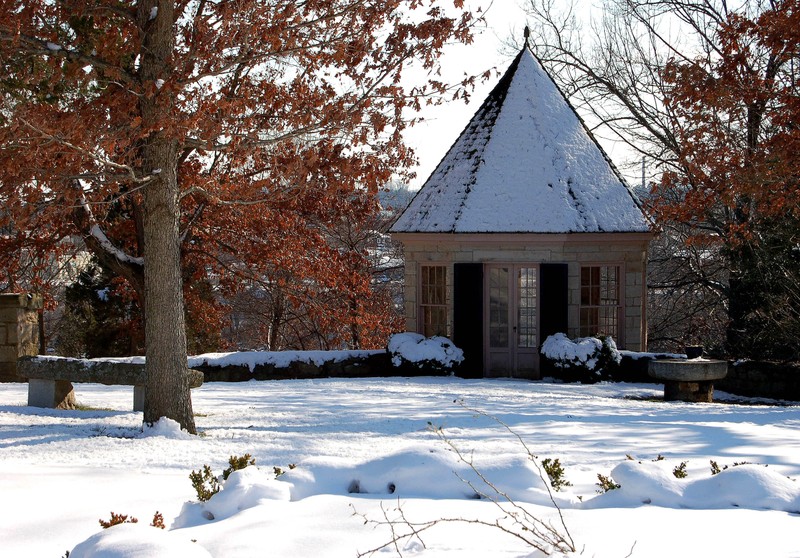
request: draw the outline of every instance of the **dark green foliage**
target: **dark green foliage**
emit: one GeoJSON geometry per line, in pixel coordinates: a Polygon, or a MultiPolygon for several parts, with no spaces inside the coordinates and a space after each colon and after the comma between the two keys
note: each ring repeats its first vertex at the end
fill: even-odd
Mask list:
{"type": "MultiPolygon", "coordinates": [[[[53,345],[59,355],[80,358],[117,357],[144,354],[144,336],[141,310],[135,295],[122,281],[94,261],[79,274],[76,281],[65,289],[64,312],[53,335],[53,345]]],[[[218,327],[210,327],[207,319],[191,305],[187,305],[186,312],[187,338],[187,350],[191,355],[218,350],[221,342],[221,335],[218,327]]],[[[211,300],[215,296],[207,281],[192,281],[191,296],[203,300],[211,300]]]]}
{"type": "Polygon", "coordinates": [[[199,501],[203,502],[208,500],[222,488],[208,465],[204,465],[201,471],[192,471],[189,476],[193,487],[195,490],[199,501]]]}
{"type": "Polygon", "coordinates": [[[681,479],[687,477],[688,475],[686,471],[687,462],[685,461],[676,466],[673,470],[673,475],[677,478],[681,479]]]}
{"type": "Polygon", "coordinates": [[[611,477],[608,477],[601,474],[597,474],[598,481],[597,486],[601,487],[597,492],[602,494],[611,490],[620,489],[621,485],[616,483],[611,477]]]}
{"type": "Polygon", "coordinates": [[[129,297],[125,297],[118,293],[112,275],[93,263],[81,272],[75,282],[66,288],[64,311],[54,336],[55,348],[59,355],[80,358],[113,357],[143,354],[143,331],[139,318],[141,314],[137,303],[129,297]]]}
{"type": "Polygon", "coordinates": [[[545,458],[541,462],[542,467],[546,472],[551,484],[552,488],[559,492],[562,488],[572,486],[572,484],[564,478],[565,474],[563,467],[558,459],[545,458]]]}
{"type": "Polygon", "coordinates": [[[729,284],[729,312],[730,322],[727,334],[728,353],[733,357],[757,360],[777,360],[784,361],[800,359],[800,349],[796,341],[800,334],[800,252],[797,248],[800,238],[800,224],[787,215],[784,219],[761,219],[751,239],[741,245],[728,248],[724,255],[732,262],[729,284]]]}

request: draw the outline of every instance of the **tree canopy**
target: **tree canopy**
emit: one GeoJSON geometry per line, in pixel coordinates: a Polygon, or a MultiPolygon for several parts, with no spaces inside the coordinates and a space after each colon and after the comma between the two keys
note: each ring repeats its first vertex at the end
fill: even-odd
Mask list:
{"type": "Polygon", "coordinates": [[[0,0],[0,99],[0,255],[5,286],[19,284],[21,267],[27,265],[32,279],[41,281],[42,271],[70,251],[79,237],[102,266],[125,279],[144,308],[148,377],[145,422],[167,415],[193,431],[188,388],[180,373],[186,366],[183,301],[205,308],[199,315],[213,316],[216,305],[245,284],[259,283],[283,290],[289,302],[314,307],[324,296],[338,298],[355,324],[369,329],[381,320],[365,318],[370,303],[369,278],[364,279],[364,249],[348,250],[331,240],[331,231],[345,223],[359,222],[376,211],[373,193],[395,173],[409,169],[415,159],[401,137],[412,110],[441,98],[449,86],[437,80],[437,58],[448,41],[469,41],[475,21],[458,0],[446,7],[433,0],[61,0],[0,0]],[[209,297],[200,284],[213,284],[216,296],[209,297]],[[412,67],[420,77],[416,82],[404,78],[412,67]]]}
{"type": "Polygon", "coordinates": [[[717,50],[710,61],[670,59],[662,73],[669,90],[664,103],[670,108],[680,149],[677,155],[677,169],[665,172],[654,190],[653,206],[661,221],[685,223],[689,230],[688,241],[705,246],[721,245],[729,266],[729,347],[739,355],[753,357],[800,358],[796,342],[800,329],[800,226],[800,129],[800,94],[798,90],[800,29],[800,1],[779,1],[757,14],[730,13],[715,29],[717,50]]]}

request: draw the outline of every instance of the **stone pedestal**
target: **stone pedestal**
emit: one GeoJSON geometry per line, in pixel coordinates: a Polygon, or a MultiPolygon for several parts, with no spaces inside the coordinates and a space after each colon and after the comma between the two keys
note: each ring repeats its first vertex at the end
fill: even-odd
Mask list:
{"type": "Polygon", "coordinates": [[[37,407],[62,409],[66,410],[75,409],[76,405],[74,390],[72,383],[68,381],[52,381],[32,378],[28,380],[29,384],[28,397],[28,405],[37,407]]]}
{"type": "Polygon", "coordinates": [[[17,361],[20,357],[37,355],[39,351],[39,311],[42,307],[42,299],[40,295],[20,294],[0,294],[0,381],[13,382],[26,381],[17,375],[17,361]]]}
{"type": "Polygon", "coordinates": [[[648,368],[648,375],[664,383],[664,397],[665,401],[712,402],[713,398],[713,381],[724,378],[727,374],[727,361],[698,358],[699,359],[677,359],[655,360],[650,361],[648,368]]]}

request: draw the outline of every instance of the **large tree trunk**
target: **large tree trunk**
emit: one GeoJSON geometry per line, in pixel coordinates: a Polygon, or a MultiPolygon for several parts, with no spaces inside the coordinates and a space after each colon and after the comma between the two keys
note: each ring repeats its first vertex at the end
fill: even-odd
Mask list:
{"type": "MultiPolygon", "coordinates": [[[[177,180],[177,141],[161,128],[167,128],[173,103],[172,93],[157,86],[155,94],[141,99],[142,124],[145,129],[155,129],[142,145],[142,169],[145,174],[153,174],[156,178],[144,188],[144,210],[143,221],[145,262],[144,271],[145,297],[144,303],[147,383],[145,388],[144,423],[152,423],[163,417],[173,419],[189,432],[196,433],[189,389],[180,253],[179,226],[179,192],[177,180]]],[[[137,16],[143,35],[140,76],[144,84],[169,79],[174,45],[173,30],[174,7],[169,0],[141,0],[137,16]]]]}

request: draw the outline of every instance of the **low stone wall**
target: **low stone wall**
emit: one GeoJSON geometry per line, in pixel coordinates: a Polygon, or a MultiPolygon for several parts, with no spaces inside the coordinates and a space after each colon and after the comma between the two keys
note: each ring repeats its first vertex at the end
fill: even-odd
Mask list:
{"type": "MultiPolygon", "coordinates": [[[[341,360],[331,360],[317,364],[301,361],[294,361],[285,366],[277,366],[273,364],[256,364],[252,370],[246,365],[234,365],[220,366],[205,364],[192,364],[193,369],[203,372],[205,382],[221,381],[226,382],[236,382],[254,380],[309,379],[336,377],[348,378],[371,377],[384,377],[402,375],[392,364],[389,353],[380,352],[359,357],[354,357],[341,360]]],[[[416,375],[422,374],[418,369],[416,375]]]]}
{"type": "MultiPolygon", "coordinates": [[[[729,363],[725,379],[715,380],[714,389],[737,395],[748,397],[756,397],[792,401],[800,401],[800,363],[791,363],[787,364],[764,362],[747,361],[735,363],[729,363]]],[[[648,375],[649,362],[654,359],[674,358],[675,354],[634,354],[623,354],[621,363],[610,367],[599,374],[591,374],[583,370],[569,370],[550,368],[547,375],[566,382],[574,382],[591,383],[601,381],[647,383],[657,383],[654,379],[648,375]]]]}
{"type": "Polygon", "coordinates": [[[37,355],[39,351],[39,326],[38,317],[39,311],[42,307],[42,299],[39,295],[23,294],[0,294],[0,382],[21,382],[26,380],[17,374],[17,361],[20,357],[37,355]]]}
{"type": "Polygon", "coordinates": [[[220,366],[205,364],[193,364],[192,369],[203,372],[205,382],[237,382],[253,380],[313,379],[322,378],[352,378],[441,376],[449,373],[439,368],[412,365],[407,363],[399,366],[393,365],[389,352],[376,352],[368,355],[339,360],[333,359],[318,364],[301,361],[294,361],[285,366],[277,366],[273,364],[257,364],[251,369],[244,365],[234,365],[220,366]]]}
{"type": "Polygon", "coordinates": [[[785,364],[766,362],[745,361],[729,364],[727,377],[714,383],[717,389],[738,395],[752,397],[761,397],[793,401],[800,401],[800,363],[785,364]]]}

